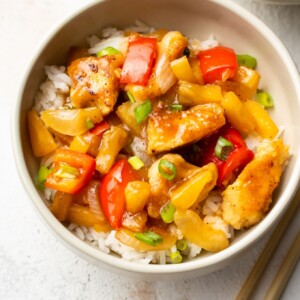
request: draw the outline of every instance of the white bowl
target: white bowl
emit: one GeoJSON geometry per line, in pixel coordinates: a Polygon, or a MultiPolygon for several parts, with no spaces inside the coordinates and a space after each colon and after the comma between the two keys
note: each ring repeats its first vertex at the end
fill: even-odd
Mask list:
{"type": "Polygon", "coordinates": [[[113,0],[96,2],[82,9],[58,27],[43,45],[31,63],[20,90],[19,97],[16,102],[13,118],[13,139],[15,158],[20,177],[29,195],[33,205],[44,222],[59,239],[64,244],[81,257],[106,269],[120,273],[146,279],[179,279],[207,273],[222,267],[229,263],[233,258],[262,237],[280,218],[288,206],[295,191],[299,180],[300,172],[299,140],[300,106],[300,84],[297,70],[286,49],[277,37],[257,18],[236,4],[230,1],[161,0],[157,1],[149,0],[113,0]],[[67,51],[70,46],[83,43],[88,35],[100,33],[102,28],[109,25],[116,26],[120,28],[132,24],[137,18],[157,28],[164,28],[178,30],[193,38],[204,40],[212,33],[223,44],[235,49],[237,53],[248,53],[256,57],[258,61],[258,69],[262,76],[261,86],[272,93],[275,101],[275,108],[271,115],[278,125],[285,129],[284,138],[291,148],[292,156],[286,169],[281,183],[274,196],[274,205],[264,220],[249,230],[239,233],[228,248],[218,253],[201,255],[193,260],[176,265],[142,265],[122,260],[116,256],[105,254],[83,242],[72,234],[53,216],[44,203],[42,197],[36,189],[33,180],[38,168],[38,163],[31,153],[28,137],[25,114],[32,107],[34,97],[41,83],[45,78],[43,66],[55,64],[59,65],[64,63],[67,51]]]}

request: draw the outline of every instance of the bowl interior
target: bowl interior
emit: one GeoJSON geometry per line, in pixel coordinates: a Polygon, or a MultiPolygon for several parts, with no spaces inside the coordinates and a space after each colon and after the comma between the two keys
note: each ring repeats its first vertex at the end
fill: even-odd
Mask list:
{"type": "Polygon", "coordinates": [[[52,216],[45,206],[34,186],[33,179],[37,172],[38,162],[32,155],[30,148],[27,130],[25,114],[32,107],[35,95],[41,83],[45,78],[43,67],[47,65],[60,65],[65,64],[67,52],[70,46],[84,44],[87,36],[101,33],[101,29],[107,26],[112,26],[120,28],[134,23],[138,19],[156,28],[165,28],[171,30],[178,30],[190,37],[205,41],[211,33],[223,45],[234,48],[237,53],[250,54],[256,57],[258,61],[258,70],[262,77],[260,87],[270,92],[273,96],[275,103],[275,109],[270,112],[275,121],[284,131],[284,138],[291,148],[292,156],[286,169],[280,185],[274,197],[274,204],[272,210],[261,223],[249,230],[238,234],[228,249],[216,254],[205,254],[188,263],[177,266],[141,266],[125,262],[119,268],[142,272],[158,273],[163,272],[167,269],[171,272],[181,272],[198,269],[207,272],[215,265],[221,266],[221,263],[248,246],[260,237],[274,222],[281,215],[295,190],[299,177],[299,127],[300,99],[299,82],[296,69],[285,49],[275,36],[257,19],[233,3],[226,1],[163,0],[158,1],[148,0],[141,1],[135,0],[112,0],[97,3],[89,7],[65,22],[50,38],[42,47],[37,56],[33,61],[20,92],[20,97],[15,108],[15,149],[17,162],[22,180],[41,216],[52,229],[70,246],[91,259],[105,261],[110,264],[117,266],[120,259],[103,254],[78,240],[57,221],[52,216]]]}

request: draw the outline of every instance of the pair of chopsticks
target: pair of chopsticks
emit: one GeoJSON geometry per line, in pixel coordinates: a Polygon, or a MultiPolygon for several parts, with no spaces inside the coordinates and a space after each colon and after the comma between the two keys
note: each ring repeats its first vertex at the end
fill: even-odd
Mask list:
{"type": "MultiPolygon", "coordinates": [[[[277,246],[291,221],[293,216],[297,210],[300,197],[300,188],[292,200],[292,201],[287,211],[278,224],[275,229],[262,252],[248,277],[237,296],[236,300],[243,300],[250,299],[253,292],[265,270],[275,251],[277,246]]],[[[300,256],[300,230],[287,254],[265,297],[265,300],[271,300],[279,299],[298,260],[300,256]]]]}

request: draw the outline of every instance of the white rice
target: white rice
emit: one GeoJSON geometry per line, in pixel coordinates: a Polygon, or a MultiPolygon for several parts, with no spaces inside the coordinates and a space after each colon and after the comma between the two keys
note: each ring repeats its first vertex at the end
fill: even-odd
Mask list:
{"type": "Polygon", "coordinates": [[[204,216],[203,220],[206,224],[210,224],[214,229],[223,231],[225,234],[227,238],[232,238],[233,236],[234,231],[232,227],[233,226],[228,225],[222,218],[222,211],[221,207],[223,199],[220,193],[216,191],[212,191],[206,199],[205,199],[202,212],[204,216]]]}
{"type": "Polygon", "coordinates": [[[197,40],[199,39],[189,39],[188,42],[188,46],[191,51],[196,54],[201,50],[206,50],[215,47],[219,45],[219,43],[215,38],[213,34],[212,34],[207,38],[209,39],[202,41],[197,40]]]}
{"type": "Polygon", "coordinates": [[[38,113],[44,110],[61,108],[65,103],[70,91],[70,88],[72,84],[71,79],[66,73],[66,67],[62,66],[58,67],[59,66],[45,66],[45,72],[48,78],[41,84],[40,89],[35,98],[35,104],[34,108],[38,113]]]}
{"type": "MultiPolygon", "coordinates": [[[[155,263],[160,264],[172,263],[170,256],[171,253],[178,250],[175,245],[166,251],[150,251],[144,252],[136,250],[123,244],[115,238],[115,229],[109,233],[97,232],[92,228],[88,228],[74,224],[69,224],[68,229],[70,231],[80,239],[99,249],[101,251],[107,254],[113,252],[119,254],[123,259],[143,264],[155,263]]],[[[69,96],[71,84],[71,79],[66,73],[66,67],[62,66],[45,66],[45,72],[48,78],[41,84],[40,89],[35,98],[35,104],[34,109],[38,112],[50,109],[60,109],[64,107],[72,107],[69,96]]],[[[123,31],[117,29],[112,27],[109,27],[102,30],[102,39],[94,35],[86,39],[90,47],[87,52],[94,54],[106,47],[110,46],[115,48],[121,50],[126,38],[123,31]]],[[[217,229],[223,230],[228,238],[233,237],[233,229],[224,222],[218,215],[220,211],[222,199],[220,195],[211,193],[203,206],[204,222],[210,224],[217,229]]],[[[218,45],[218,42],[212,34],[206,41],[201,42],[195,39],[189,39],[189,46],[191,50],[196,52],[202,49],[207,49],[218,45]]],[[[126,28],[125,30],[143,33],[153,32],[155,29],[137,20],[134,25],[126,28]]],[[[181,253],[188,258],[194,258],[201,252],[201,248],[188,241],[188,248],[181,253]]],[[[169,226],[170,233],[177,237],[178,240],[184,239],[182,233],[174,224],[169,226]]],[[[48,204],[54,199],[55,191],[45,188],[44,196],[48,204]]],[[[52,157],[47,157],[42,160],[43,165],[49,166],[52,161],[52,157]]]]}
{"type": "MultiPolygon", "coordinates": [[[[159,264],[173,263],[170,257],[171,253],[176,252],[177,250],[176,245],[172,246],[169,250],[165,251],[138,251],[121,243],[120,241],[115,238],[115,232],[117,231],[113,230],[109,233],[97,232],[92,228],[87,228],[83,226],[79,226],[75,224],[71,224],[67,227],[72,233],[82,240],[99,249],[103,252],[108,254],[112,252],[119,254],[122,258],[126,260],[144,264],[154,263],[159,264]]],[[[187,258],[194,258],[201,252],[201,248],[187,241],[188,247],[183,253],[187,258]]]]}

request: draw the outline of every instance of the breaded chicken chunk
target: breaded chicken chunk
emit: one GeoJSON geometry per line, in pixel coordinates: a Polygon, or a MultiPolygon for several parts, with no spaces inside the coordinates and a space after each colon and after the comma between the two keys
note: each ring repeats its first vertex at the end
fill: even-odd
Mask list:
{"type": "Polygon", "coordinates": [[[212,134],[225,124],[225,120],[223,108],[219,104],[211,103],[212,104],[197,105],[185,111],[173,111],[159,107],[152,112],[149,117],[147,129],[148,151],[149,154],[153,154],[171,150],[180,146],[197,141],[212,134]]]}
{"type": "Polygon", "coordinates": [[[71,64],[68,68],[68,73],[72,80],[72,85],[70,95],[71,100],[74,107],[79,108],[93,106],[100,107],[102,115],[107,115],[112,111],[117,100],[119,92],[119,80],[117,76],[118,69],[122,66],[124,59],[122,55],[116,54],[118,55],[104,56],[100,58],[91,56],[77,59],[71,63],[71,64]]]}
{"type": "Polygon", "coordinates": [[[288,150],[288,146],[284,145],[283,140],[280,139],[276,140],[266,140],[260,145],[254,158],[244,169],[233,184],[229,185],[222,194],[223,198],[222,208],[223,212],[223,219],[237,230],[245,227],[249,227],[258,223],[266,214],[272,201],[272,193],[277,186],[289,155],[288,150]]]}

